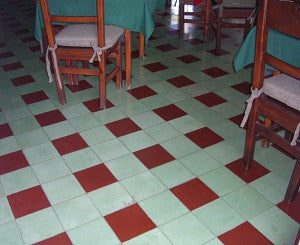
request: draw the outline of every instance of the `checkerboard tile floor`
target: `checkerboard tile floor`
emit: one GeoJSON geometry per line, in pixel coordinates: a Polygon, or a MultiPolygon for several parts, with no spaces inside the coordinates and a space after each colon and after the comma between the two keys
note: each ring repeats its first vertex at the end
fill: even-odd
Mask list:
{"type": "Polygon", "coordinates": [[[231,62],[241,42],[241,30],[228,30],[222,41],[222,55],[216,57],[213,43],[205,43],[201,40],[202,32],[197,26],[186,25],[186,32],[181,39],[178,35],[178,5],[164,12],[158,11],[154,15],[156,27],[147,47],[145,59],[137,58],[138,36],[133,34],[133,85],[131,89],[116,89],[113,83],[108,85],[108,102],[106,110],[99,110],[97,79],[93,77],[80,77],[81,81],[78,87],[66,85],[67,104],[63,106],[58,103],[55,85],[48,83],[45,67],[39,45],[33,37],[34,15],[33,1],[1,0],[0,5],[0,225],[0,244],[7,244],[219,244],[292,244],[298,231],[300,219],[300,194],[292,205],[282,201],[295,160],[271,147],[263,150],[258,143],[253,168],[246,173],[241,166],[245,130],[238,127],[250,89],[251,69],[245,69],[237,73],[233,71],[231,62]]]}

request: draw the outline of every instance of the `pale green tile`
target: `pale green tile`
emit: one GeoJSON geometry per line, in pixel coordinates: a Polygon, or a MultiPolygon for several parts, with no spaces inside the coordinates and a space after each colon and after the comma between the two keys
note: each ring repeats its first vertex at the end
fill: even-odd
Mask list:
{"type": "Polygon", "coordinates": [[[163,123],[158,125],[144,129],[145,132],[149,135],[155,140],[159,143],[179,136],[180,134],[180,133],[167,123],[163,123]]]}
{"type": "Polygon", "coordinates": [[[120,137],[119,138],[119,139],[127,148],[133,152],[145,148],[149,147],[156,144],[156,142],[143,131],[140,131],[133,133],[120,137]]]}
{"type": "Polygon", "coordinates": [[[56,149],[52,144],[51,142],[47,142],[33,147],[28,148],[23,151],[28,161],[31,165],[54,158],[59,156],[59,154],[56,149]]]}
{"type": "Polygon", "coordinates": [[[149,111],[131,117],[129,118],[133,121],[141,128],[143,129],[146,128],[159,124],[163,123],[165,121],[155,113],[153,111],[149,111]]]}
{"type": "Polygon", "coordinates": [[[0,240],[2,244],[6,244],[23,245],[24,243],[21,234],[15,221],[11,221],[0,225],[0,240]]]}
{"type": "Polygon", "coordinates": [[[40,126],[39,124],[33,116],[30,116],[17,121],[11,121],[9,124],[11,128],[15,135],[16,134],[20,134],[29,131],[39,128],[40,128],[40,126]]]}
{"type": "Polygon", "coordinates": [[[71,125],[75,128],[77,132],[81,132],[101,125],[102,123],[98,120],[97,119],[94,115],[90,113],[90,114],[83,115],[75,118],[70,119],[69,121],[71,125]]]}
{"type": "Polygon", "coordinates": [[[20,149],[20,147],[17,141],[15,136],[11,136],[0,140],[0,155],[4,155],[9,153],[14,152],[20,149]]]}
{"type": "Polygon", "coordinates": [[[89,146],[94,145],[100,143],[116,138],[105,126],[100,126],[81,132],[80,134],[87,143],[89,146]]]}
{"type": "Polygon", "coordinates": [[[41,128],[39,128],[34,130],[26,132],[16,135],[17,140],[19,144],[22,148],[27,148],[35,146],[46,142],[50,140],[49,139],[41,128]]]}
{"type": "MultiPolygon", "coordinates": [[[[1,199],[0,197],[0,215],[1,219],[0,220],[0,224],[2,224],[15,219],[14,218],[14,217],[8,201],[6,197],[2,197],[1,199]]],[[[0,236],[1,238],[1,234],[0,236]]]]}
{"type": "Polygon", "coordinates": [[[185,134],[189,132],[194,131],[203,127],[205,126],[201,124],[201,123],[189,115],[185,115],[185,116],[171,120],[170,122],[169,120],[170,125],[174,127],[176,129],[183,134],[185,134]]]}
{"type": "Polygon", "coordinates": [[[44,127],[43,128],[48,137],[52,140],[66,136],[76,133],[76,131],[68,121],[65,121],[61,122],[44,127]]]}
{"type": "Polygon", "coordinates": [[[129,240],[123,243],[125,245],[142,245],[140,244],[147,245],[147,244],[149,245],[153,244],[158,245],[166,245],[170,244],[171,245],[171,243],[158,228],[154,228],[156,229],[153,229],[129,240]]]}
{"type": "Polygon", "coordinates": [[[62,113],[68,120],[74,118],[85,115],[90,113],[90,111],[81,103],[75,105],[69,106],[68,105],[61,109],[60,110],[62,113]]]}
{"type": "Polygon", "coordinates": [[[115,121],[120,120],[124,118],[126,118],[126,116],[119,108],[115,107],[111,108],[110,108],[96,112],[94,114],[97,119],[104,124],[106,124],[115,121]]]}

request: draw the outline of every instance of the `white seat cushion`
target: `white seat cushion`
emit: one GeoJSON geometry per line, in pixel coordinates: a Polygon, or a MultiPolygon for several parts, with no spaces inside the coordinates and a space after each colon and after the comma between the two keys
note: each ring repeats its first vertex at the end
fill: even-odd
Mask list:
{"type": "MultiPolygon", "coordinates": [[[[55,36],[56,41],[58,46],[81,47],[92,47],[92,42],[96,46],[98,46],[97,25],[93,24],[73,24],[75,25],[70,25],[66,27],[55,36]]],[[[117,26],[111,25],[105,25],[105,48],[109,48],[115,45],[115,44],[123,33],[125,30],[117,26]]]]}
{"type": "Polygon", "coordinates": [[[222,2],[222,6],[225,8],[254,8],[256,5],[256,0],[223,0],[222,2]]]}
{"type": "Polygon", "coordinates": [[[264,80],[263,92],[273,98],[280,101],[293,108],[299,111],[300,111],[300,80],[296,79],[285,74],[279,74],[281,75],[274,76],[264,80]]]}

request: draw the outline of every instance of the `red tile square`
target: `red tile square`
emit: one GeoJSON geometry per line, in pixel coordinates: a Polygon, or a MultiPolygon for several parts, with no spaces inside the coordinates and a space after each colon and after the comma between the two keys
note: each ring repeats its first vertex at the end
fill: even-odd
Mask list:
{"type": "Polygon", "coordinates": [[[163,44],[165,45],[161,45],[155,46],[156,48],[164,52],[165,52],[177,49],[177,48],[169,44],[163,44]]]}
{"type": "Polygon", "coordinates": [[[183,56],[177,57],[175,58],[181,61],[186,64],[188,64],[196,62],[202,60],[197,57],[192,55],[185,55],[183,56]]]}
{"type": "MultiPolygon", "coordinates": [[[[83,103],[87,108],[90,112],[95,112],[100,111],[100,102],[99,98],[95,98],[97,99],[93,99],[88,101],[83,102],[83,103]]],[[[108,100],[106,100],[106,109],[114,107],[114,105],[108,100]]],[[[102,108],[101,110],[103,110],[102,108]]]]}
{"type": "Polygon", "coordinates": [[[148,65],[143,65],[143,67],[152,72],[156,72],[168,69],[170,68],[168,67],[163,64],[159,62],[154,62],[156,63],[146,64],[148,65]]]}
{"type": "Polygon", "coordinates": [[[284,201],[281,202],[276,205],[279,208],[285,213],[291,217],[293,219],[299,224],[300,222],[300,192],[298,192],[295,199],[292,203],[288,203],[284,201]]]}
{"type": "Polygon", "coordinates": [[[35,40],[34,36],[30,36],[28,37],[20,38],[20,39],[23,43],[35,41],[36,39],[35,40]]]}
{"type": "Polygon", "coordinates": [[[30,33],[30,30],[26,29],[21,29],[14,32],[16,35],[27,34],[25,33],[30,33]]]}
{"type": "Polygon", "coordinates": [[[171,29],[167,31],[166,32],[170,35],[179,35],[179,33],[180,33],[178,29],[171,29]]]}
{"type": "Polygon", "coordinates": [[[93,88],[93,86],[85,80],[80,80],[82,81],[79,81],[78,85],[73,85],[67,84],[66,86],[70,91],[74,93],[75,92],[77,92],[85,90],[91,88],[93,88]]]}
{"type": "Polygon", "coordinates": [[[0,126],[0,139],[2,139],[13,135],[13,133],[8,123],[6,123],[1,125],[0,126]]]}
{"type": "Polygon", "coordinates": [[[170,83],[178,88],[179,88],[190,85],[195,84],[195,82],[188,78],[184,76],[180,76],[172,78],[165,80],[170,83]]]}
{"type": "Polygon", "coordinates": [[[172,120],[178,118],[187,114],[187,113],[175,105],[173,104],[172,104],[152,110],[163,119],[166,121],[172,120]]]}
{"type": "Polygon", "coordinates": [[[245,81],[246,82],[242,82],[242,83],[231,86],[233,88],[246,95],[249,95],[251,92],[251,84],[245,81]]]}
{"type": "Polygon", "coordinates": [[[120,137],[140,130],[142,129],[137,125],[130,119],[129,118],[125,118],[123,119],[109,123],[105,125],[116,137],[120,137]]]}
{"type": "Polygon", "coordinates": [[[151,35],[149,39],[149,41],[155,40],[158,39],[158,38],[152,35],[151,35]]]}
{"type": "Polygon", "coordinates": [[[208,128],[206,127],[199,129],[186,134],[184,135],[200,147],[203,148],[213,145],[220,142],[224,140],[223,138],[208,128]]]}
{"type": "MultiPolygon", "coordinates": [[[[244,116],[244,113],[240,114],[239,114],[233,117],[232,117],[228,119],[237,125],[240,126],[242,120],[244,116]]],[[[244,128],[245,128],[247,124],[246,124],[244,128]]]]}
{"type": "Polygon", "coordinates": [[[162,147],[158,144],[135,152],[133,154],[149,169],[156,167],[176,159],[173,156],[162,147]]]}
{"type": "Polygon", "coordinates": [[[228,101],[212,92],[209,93],[205,94],[195,97],[197,100],[209,107],[210,107],[221,104],[228,101]]]}
{"type": "Polygon", "coordinates": [[[249,183],[271,172],[266,168],[254,160],[253,161],[250,169],[249,170],[245,170],[244,166],[243,168],[242,158],[241,158],[226,165],[227,168],[242,179],[247,183],[249,183]]]}
{"type": "Polygon", "coordinates": [[[69,135],[64,137],[53,140],[52,139],[52,143],[60,154],[61,155],[67,154],[72,152],[86,148],[88,145],[81,136],[77,133],[75,134],[69,135]]]}
{"type": "Polygon", "coordinates": [[[13,213],[16,219],[21,217],[32,213],[48,207],[50,206],[50,204],[41,186],[36,186],[7,196],[8,200],[13,213]]]}
{"type": "Polygon", "coordinates": [[[67,234],[67,233],[64,232],[57,235],[44,240],[37,243],[34,244],[36,245],[72,245],[72,243],[70,239],[67,234]]]}
{"type": "Polygon", "coordinates": [[[211,67],[213,68],[209,68],[202,71],[203,72],[208,75],[214,78],[215,78],[229,74],[229,73],[217,67],[211,67]]]}
{"type": "Polygon", "coordinates": [[[4,52],[0,53],[0,60],[5,58],[9,58],[14,56],[14,53],[10,51],[6,52],[4,52]]]}
{"type": "Polygon", "coordinates": [[[132,89],[126,91],[129,93],[137,99],[141,99],[152,96],[157,94],[157,93],[147,86],[143,86],[139,87],[132,89]]]}
{"type": "Polygon", "coordinates": [[[220,56],[230,54],[228,51],[224,50],[221,49],[219,53],[216,52],[216,49],[212,49],[214,50],[210,50],[206,51],[216,56],[220,56]]]}
{"type": "Polygon", "coordinates": [[[11,172],[25,167],[29,166],[29,164],[25,156],[21,150],[19,151],[14,152],[4,155],[0,156],[0,175],[3,174],[11,172]]]}
{"type": "MultiPolygon", "coordinates": [[[[134,59],[139,58],[139,55],[140,51],[138,50],[133,50],[131,53],[131,58],[134,59]]],[[[145,53],[144,56],[147,56],[145,53]]]]}
{"type": "Polygon", "coordinates": [[[242,245],[240,244],[247,245],[252,245],[257,244],[262,245],[273,244],[261,233],[252,225],[247,221],[231,230],[230,230],[223,234],[218,237],[224,244],[233,245],[242,245]]]}
{"type": "Polygon", "coordinates": [[[83,188],[86,192],[90,192],[97,189],[111,184],[117,182],[117,180],[115,177],[104,164],[100,164],[95,166],[94,166],[80,171],[75,173],[74,174],[77,179],[83,188]]]}
{"type": "Polygon", "coordinates": [[[40,52],[41,50],[40,49],[40,45],[38,45],[28,48],[33,52],[40,52]]]}
{"type": "Polygon", "coordinates": [[[25,75],[23,76],[11,79],[12,84],[16,87],[30,83],[35,82],[34,78],[30,75],[25,75]]]}
{"type": "Polygon", "coordinates": [[[203,40],[196,38],[191,38],[193,39],[188,39],[187,42],[192,45],[195,45],[205,43],[203,40]]]}
{"type": "Polygon", "coordinates": [[[130,239],[146,232],[157,227],[150,218],[146,214],[143,210],[137,203],[133,205],[125,208],[110,214],[104,217],[107,222],[111,227],[122,243],[130,239]]]}
{"type": "Polygon", "coordinates": [[[62,113],[58,110],[54,110],[50,111],[35,115],[36,120],[38,121],[41,127],[43,127],[60,122],[65,121],[66,119],[62,113]]]}
{"type": "Polygon", "coordinates": [[[10,71],[19,69],[24,68],[24,67],[21,62],[17,62],[8,64],[2,66],[3,70],[7,72],[10,71]]]}
{"type": "Polygon", "coordinates": [[[30,104],[42,101],[49,99],[49,98],[45,92],[41,90],[41,91],[34,92],[27,94],[25,94],[21,96],[23,100],[27,105],[30,104]]]}
{"type": "Polygon", "coordinates": [[[215,193],[207,186],[201,181],[197,178],[191,180],[180,185],[176,186],[171,189],[170,189],[177,198],[191,211],[204,205],[220,197],[215,193]]]}

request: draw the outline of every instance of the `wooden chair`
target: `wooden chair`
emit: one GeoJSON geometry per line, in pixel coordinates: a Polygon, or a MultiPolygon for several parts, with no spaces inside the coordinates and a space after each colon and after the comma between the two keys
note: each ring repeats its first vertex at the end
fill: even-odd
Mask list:
{"type": "MultiPolygon", "coordinates": [[[[99,76],[100,102],[100,109],[105,109],[106,105],[106,84],[115,77],[118,89],[122,84],[121,46],[120,38],[124,31],[122,28],[116,26],[104,24],[104,0],[96,0],[97,6],[95,6],[97,10],[97,16],[63,16],[51,15],[49,9],[48,0],[40,0],[48,41],[48,52],[50,51],[53,65],[58,95],[61,104],[65,104],[66,100],[62,73],[69,76],[80,75],[78,74],[99,76]],[[96,68],[77,67],[76,61],[88,61],[91,63],[98,61],[99,66],[96,68]],[[106,74],[106,58],[110,58],[115,59],[115,68],[108,74],[106,74]],[[53,25],[54,22],[72,23],[56,34],[53,25]],[[65,61],[63,66],[61,61],[65,61]]],[[[49,63],[47,69],[51,76],[49,63]]]]}
{"type": "Polygon", "coordinates": [[[300,126],[300,69],[289,64],[267,53],[268,33],[269,27],[290,36],[300,39],[300,6],[297,6],[293,1],[287,0],[261,0],[260,6],[256,39],[256,45],[254,71],[252,94],[249,99],[244,118],[241,127],[246,123],[249,111],[251,111],[247,129],[245,147],[244,151],[243,164],[246,170],[250,169],[253,158],[256,139],[261,136],[266,138],[296,158],[296,162],[284,199],[287,202],[292,202],[298,192],[300,181],[300,148],[297,140],[299,136],[300,126]],[[282,137],[258,119],[260,115],[264,116],[293,134],[292,141],[287,137],[282,137]],[[266,63],[282,72],[282,74],[264,79],[264,72],[266,63]]]}
{"type": "Polygon", "coordinates": [[[256,0],[217,0],[217,4],[213,8],[216,14],[215,22],[216,36],[216,53],[219,54],[221,50],[221,36],[222,28],[244,28],[244,38],[246,37],[254,22],[256,14],[256,0]]]}
{"type": "Polygon", "coordinates": [[[192,23],[197,24],[201,26],[203,26],[204,32],[204,41],[208,40],[208,33],[210,22],[210,18],[211,0],[205,0],[200,5],[202,10],[200,13],[199,11],[187,12],[185,10],[185,6],[188,5],[193,5],[194,1],[195,0],[180,0],[179,7],[179,28],[180,36],[182,36],[184,32],[184,24],[187,23],[192,23]],[[190,18],[186,18],[186,16],[190,16],[197,17],[192,19],[190,18]]]}

